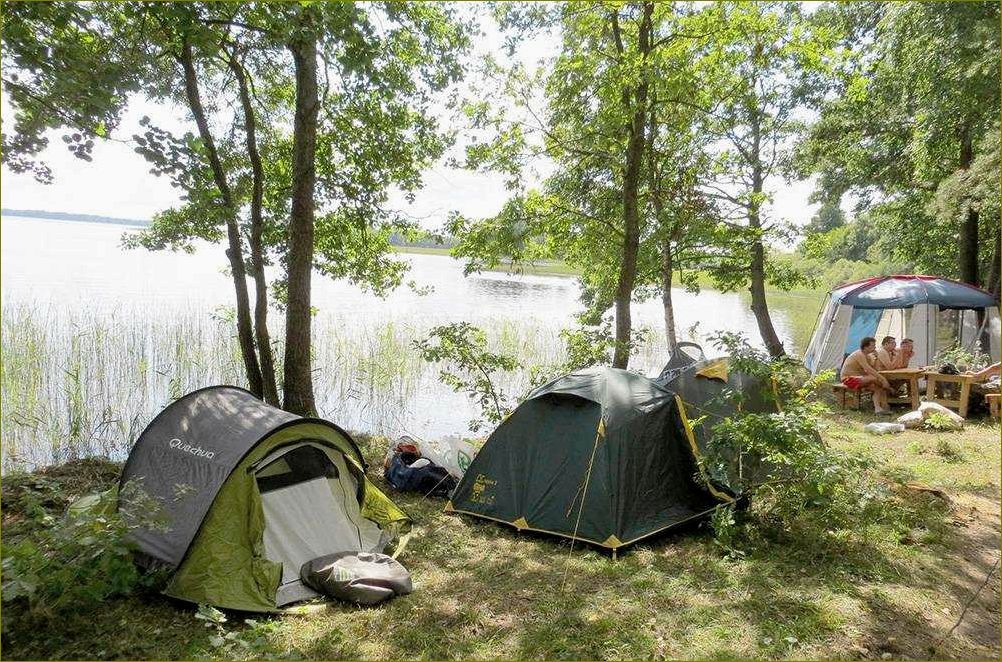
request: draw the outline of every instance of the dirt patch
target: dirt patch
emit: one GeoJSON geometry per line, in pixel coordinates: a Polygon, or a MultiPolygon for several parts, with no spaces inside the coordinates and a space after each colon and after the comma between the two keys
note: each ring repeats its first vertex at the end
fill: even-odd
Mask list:
{"type": "Polygon", "coordinates": [[[28,509],[41,508],[53,515],[62,514],[71,502],[84,495],[107,489],[115,484],[119,477],[122,465],[105,459],[90,458],[70,461],[61,465],[43,468],[30,473],[21,473],[4,476],[0,488],[0,507],[3,527],[17,524],[26,517],[28,509]]]}
{"type": "Polygon", "coordinates": [[[1002,654],[1000,647],[1000,574],[998,564],[1000,556],[1000,506],[998,497],[990,498],[969,493],[947,493],[952,508],[947,516],[951,538],[941,560],[942,576],[925,597],[903,587],[885,585],[873,591],[874,627],[861,644],[851,647],[855,657],[862,659],[999,659],[1002,654]]]}

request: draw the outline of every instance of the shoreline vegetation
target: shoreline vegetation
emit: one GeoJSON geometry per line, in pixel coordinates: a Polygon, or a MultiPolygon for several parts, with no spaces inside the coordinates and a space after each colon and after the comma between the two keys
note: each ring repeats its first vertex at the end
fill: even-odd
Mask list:
{"type": "MultiPolygon", "coordinates": [[[[805,275],[804,281],[788,289],[781,289],[767,284],[767,293],[801,292],[822,293],[842,283],[874,276],[888,275],[895,272],[912,272],[911,266],[889,262],[874,263],[863,260],[842,259],[833,262],[809,257],[796,252],[774,251],[773,258],[788,268],[798,270],[805,275]]],[[[21,218],[120,225],[124,227],[149,227],[149,220],[123,218],[85,214],[2,208],[0,212],[0,217],[21,218]]],[[[560,260],[543,260],[519,265],[514,268],[510,260],[502,260],[498,266],[484,271],[499,273],[510,273],[574,278],[581,275],[581,269],[567,264],[560,260]]],[[[429,233],[427,237],[412,241],[394,235],[389,242],[396,253],[453,257],[451,244],[456,241],[450,237],[443,238],[441,245],[428,245],[433,234],[429,233]]],[[[709,274],[702,272],[695,277],[699,288],[716,289],[709,274]]],[[[676,283],[680,282],[680,275],[675,271],[676,283]]]]}

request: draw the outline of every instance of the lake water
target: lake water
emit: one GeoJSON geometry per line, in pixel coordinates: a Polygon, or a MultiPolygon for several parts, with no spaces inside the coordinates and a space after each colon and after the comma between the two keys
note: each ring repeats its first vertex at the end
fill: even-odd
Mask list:
{"type": "MultiPolygon", "coordinates": [[[[3,384],[4,467],[42,462],[84,452],[123,453],[147,420],[173,396],[210,383],[239,380],[239,362],[225,310],[232,305],[232,285],[221,246],[201,245],[191,254],[121,249],[120,242],[128,227],[106,224],[5,217],[0,226],[0,282],[4,310],[3,347],[7,364],[3,384]],[[56,438],[67,433],[76,440],[70,446],[56,438]]],[[[421,437],[469,433],[467,422],[478,413],[466,397],[439,384],[438,367],[423,364],[409,345],[433,325],[464,320],[485,328],[494,347],[523,356],[526,366],[560,362],[563,354],[559,333],[581,309],[574,278],[488,273],[464,277],[461,263],[446,256],[406,254],[414,287],[402,287],[382,299],[346,283],[314,275],[316,388],[320,411],[346,428],[395,435],[405,432],[421,437]]],[[[757,331],[745,294],[704,290],[696,294],[677,289],[673,292],[680,337],[701,341],[717,330],[741,331],[757,342],[757,331]]],[[[809,293],[778,293],[769,300],[778,333],[792,352],[803,348],[817,312],[821,296],[809,293]]],[[[634,303],[634,324],[652,328],[652,336],[631,361],[631,368],[655,375],[664,362],[663,319],[659,300],[634,303]]],[[[516,397],[529,385],[528,373],[504,376],[501,388],[516,397]]],[[[273,337],[280,337],[282,313],[273,311],[273,337]]]]}

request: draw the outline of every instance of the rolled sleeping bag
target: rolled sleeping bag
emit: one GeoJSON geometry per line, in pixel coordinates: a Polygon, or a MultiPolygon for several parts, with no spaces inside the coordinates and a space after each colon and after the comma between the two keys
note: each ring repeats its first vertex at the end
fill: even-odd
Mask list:
{"type": "Polygon", "coordinates": [[[411,593],[413,589],[410,574],[400,563],[385,554],[366,552],[340,552],[315,558],[302,565],[299,575],[304,584],[321,594],[341,600],[363,605],[374,605],[395,596],[411,593]]]}

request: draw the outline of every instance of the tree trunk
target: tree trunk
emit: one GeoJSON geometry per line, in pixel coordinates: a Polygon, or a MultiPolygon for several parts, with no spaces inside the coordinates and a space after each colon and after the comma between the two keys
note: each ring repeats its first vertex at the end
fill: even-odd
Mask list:
{"type": "Polygon", "coordinates": [[[664,314],[666,338],[669,355],[673,352],[677,344],[677,335],[673,307],[671,290],[673,279],[673,268],[672,243],[670,238],[666,236],[663,241],[661,253],[662,291],[662,299],[664,314]]]}
{"type": "Polygon", "coordinates": [[[998,299],[1002,290],[1002,273],[999,272],[1002,268],[1002,238],[1002,233],[995,231],[995,238],[993,256],[986,287],[994,296],[998,299]]]}
{"type": "Polygon", "coordinates": [[[237,81],[245,125],[246,146],[252,171],[251,225],[250,248],[255,290],[254,327],[262,377],[263,398],[269,404],[280,406],[277,388],[273,354],[267,322],[268,318],[268,297],[262,241],[263,227],[263,198],[264,176],[262,163],[256,140],[256,120],[244,68],[237,58],[236,53],[231,53],[229,60],[229,65],[237,81]]]}
{"type": "MultiPolygon", "coordinates": [[[[959,264],[958,274],[961,281],[976,286],[980,286],[979,271],[979,246],[978,242],[979,228],[979,212],[972,206],[968,206],[960,231],[958,258],[959,264]]],[[[967,170],[973,161],[973,147],[969,130],[965,129],[961,137],[960,162],[960,168],[967,170]]]]}
{"type": "Polygon", "coordinates": [[[245,367],[250,391],[259,398],[263,395],[262,377],[255,349],[250,314],[249,300],[241,241],[232,194],[211,133],[200,97],[192,47],[187,41],[183,46],[180,59],[185,74],[185,91],[188,104],[197,126],[200,138],[205,148],[225,212],[228,243],[227,256],[235,289],[238,342],[245,367]]]}
{"type": "Polygon", "coordinates": [[[761,157],[761,120],[756,104],[752,109],[750,121],[752,135],[751,156],[752,178],[752,196],[748,203],[748,215],[749,227],[756,233],[752,239],[749,271],[751,306],[762,339],[771,357],[778,357],[785,355],[785,350],[775,331],[768,308],[765,290],[765,251],[761,233],[762,228],[760,212],[760,201],[764,186],[764,178],[761,157]]]}
{"type": "MultiPolygon", "coordinates": [[[[616,322],[613,367],[626,369],[629,363],[632,331],[631,302],[636,280],[640,233],[640,217],[639,187],[645,143],[648,83],[644,77],[633,92],[627,89],[623,91],[624,106],[628,109],[632,107],[632,117],[626,128],[629,136],[625,158],[625,165],[623,181],[623,216],[624,224],[623,253],[614,301],[616,322]]],[[[651,47],[651,17],[654,6],[650,3],[644,3],[644,13],[638,32],[638,50],[645,59],[651,47]]],[[[618,17],[613,13],[613,28],[619,41],[618,17]]]]}
{"type": "Polygon", "coordinates": [[[288,286],[288,298],[286,310],[286,342],[284,366],[284,409],[305,416],[315,415],[311,368],[311,279],[314,243],[314,205],[316,170],[315,163],[317,120],[319,106],[317,84],[317,37],[308,29],[289,46],[295,65],[296,94],[292,156],[292,189],[287,272],[288,286]]]}

